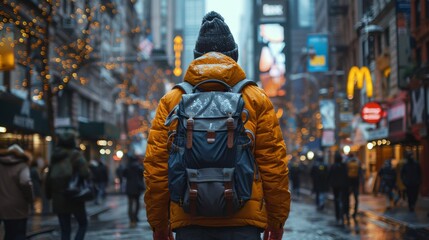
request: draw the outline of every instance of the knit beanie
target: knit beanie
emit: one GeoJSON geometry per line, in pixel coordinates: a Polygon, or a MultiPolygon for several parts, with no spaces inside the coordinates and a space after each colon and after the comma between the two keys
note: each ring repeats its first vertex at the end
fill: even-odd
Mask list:
{"type": "Polygon", "coordinates": [[[196,43],[194,51],[194,58],[197,58],[209,52],[219,52],[230,57],[236,61],[238,60],[238,48],[236,44],[228,26],[224,21],[224,19],[218,12],[211,11],[203,17],[202,23],[196,43]]]}

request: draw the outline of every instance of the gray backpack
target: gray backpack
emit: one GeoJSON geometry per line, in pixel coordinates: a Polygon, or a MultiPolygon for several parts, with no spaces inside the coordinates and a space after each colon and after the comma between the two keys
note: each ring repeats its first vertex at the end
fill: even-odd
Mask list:
{"type": "Polygon", "coordinates": [[[169,188],[171,201],[178,203],[188,213],[194,216],[218,217],[231,215],[240,209],[251,197],[253,181],[258,178],[258,172],[252,151],[254,134],[243,127],[249,116],[242,99],[241,90],[248,84],[256,85],[253,81],[245,80],[238,83],[232,88],[224,82],[219,80],[206,80],[194,86],[188,83],[184,82],[174,87],[182,89],[184,93],[180,102],[170,113],[164,125],[169,126],[174,120],[178,120],[177,129],[169,133],[169,139],[168,143],[170,155],[168,161],[168,174],[169,188]],[[199,86],[207,83],[216,83],[224,86],[226,91],[213,91],[205,92],[197,90],[199,86]]]}

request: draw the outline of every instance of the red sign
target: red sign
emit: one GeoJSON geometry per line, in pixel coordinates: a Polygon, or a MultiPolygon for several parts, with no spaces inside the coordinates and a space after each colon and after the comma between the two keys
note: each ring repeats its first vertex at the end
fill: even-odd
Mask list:
{"type": "Polygon", "coordinates": [[[379,103],[375,102],[368,102],[370,103],[366,103],[361,110],[361,116],[364,122],[375,124],[377,123],[381,120],[384,115],[384,113],[383,109],[379,103]]]}

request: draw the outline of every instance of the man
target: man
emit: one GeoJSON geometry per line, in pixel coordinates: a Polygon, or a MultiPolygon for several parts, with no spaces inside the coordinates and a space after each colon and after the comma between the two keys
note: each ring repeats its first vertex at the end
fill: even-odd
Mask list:
{"type": "Polygon", "coordinates": [[[359,201],[359,192],[360,182],[361,182],[363,178],[361,164],[357,157],[352,153],[349,153],[347,163],[348,185],[349,183],[349,192],[353,194],[354,200],[354,208],[353,215],[352,215],[354,219],[356,218],[358,209],[359,201]]]}
{"type": "Polygon", "coordinates": [[[406,153],[406,157],[407,161],[402,168],[401,173],[401,177],[403,182],[406,187],[407,196],[408,200],[409,211],[414,212],[416,203],[418,198],[419,187],[421,183],[421,172],[419,164],[415,161],[411,152],[407,152],[409,153],[406,153]]]}
{"type": "MultiPolygon", "coordinates": [[[[277,118],[272,104],[264,91],[255,86],[248,85],[242,91],[245,107],[249,112],[249,119],[244,126],[255,134],[254,157],[262,180],[253,181],[253,189],[251,198],[239,211],[228,217],[211,218],[207,217],[195,217],[185,213],[183,209],[175,202],[170,202],[168,184],[168,155],[167,144],[169,131],[175,130],[174,126],[166,127],[164,123],[169,113],[179,102],[183,93],[181,89],[174,89],[168,93],[161,99],[149,134],[147,151],[144,163],[144,174],[147,187],[145,198],[148,220],[154,232],[153,236],[155,240],[174,239],[171,230],[176,231],[176,239],[199,239],[203,236],[207,239],[260,239],[260,232],[265,230],[264,239],[281,239],[283,234],[283,227],[288,216],[290,208],[290,194],[288,188],[288,170],[286,156],[286,150],[277,118]]],[[[237,63],[238,55],[237,46],[231,33],[222,16],[215,12],[211,12],[204,16],[194,51],[195,60],[191,62],[183,80],[193,85],[208,79],[217,79],[233,86],[246,77],[244,72],[237,63]]],[[[205,90],[213,90],[213,85],[207,85],[205,90]]]]}
{"type": "Polygon", "coordinates": [[[394,195],[393,191],[395,186],[396,180],[396,173],[394,168],[392,165],[392,159],[386,159],[384,163],[382,168],[379,171],[378,175],[380,179],[380,192],[384,194],[386,197],[386,203],[387,207],[386,210],[391,210],[395,205],[394,199],[394,195]]]}
{"type": "Polygon", "coordinates": [[[128,214],[130,223],[130,227],[133,228],[137,226],[139,210],[140,210],[140,199],[141,195],[144,191],[145,188],[143,178],[143,166],[138,157],[132,154],[128,153],[127,155],[128,159],[128,162],[123,172],[123,176],[126,180],[126,185],[125,190],[128,197],[128,214]]]}
{"type": "Polygon", "coordinates": [[[28,164],[30,157],[19,145],[15,144],[4,150],[0,150],[0,225],[3,221],[5,233],[4,240],[22,240],[26,239],[27,220],[30,208],[29,207],[33,202],[33,187],[30,175],[30,170],[28,164]]]}
{"type": "Polygon", "coordinates": [[[291,158],[289,165],[289,176],[291,181],[292,191],[292,198],[295,199],[299,199],[300,197],[300,180],[302,172],[303,172],[301,163],[300,162],[297,158],[293,157],[291,158]]]}
{"type": "Polygon", "coordinates": [[[311,176],[313,180],[313,188],[315,195],[315,201],[316,207],[318,211],[322,211],[324,208],[326,201],[326,197],[328,190],[329,192],[328,172],[328,168],[326,164],[324,162],[323,155],[319,154],[318,155],[314,163],[313,164],[311,171],[311,176]]]}
{"type": "Polygon", "coordinates": [[[78,223],[78,228],[75,234],[74,240],[84,240],[88,224],[85,202],[76,200],[65,195],[64,192],[69,186],[70,180],[73,176],[78,176],[82,179],[90,179],[90,172],[87,161],[84,157],[80,149],[78,149],[76,145],[77,137],[77,132],[75,128],[56,128],[57,140],[57,145],[53,150],[50,162],[49,171],[45,183],[46,194],[48,199],[52,199],[52,210],[58,217],[62,240],[67,240],[71,239],[72,229],[72,214],[78,223]]]}
{"type": "Polygon", "coordinates": [[[349,203],[348,198],[349,196],[347,186],[348,188],[347,179],[348,181],[347,174],[347,168],[340,153],[337,151],[334,156],[334,162],[329,169],[328,178],[330,186],[332,187],[334,198],[335,214],[337,222],[340,226],[344,224],[344,216],[348,222],[349,220],[348,205],[349,203]]]}

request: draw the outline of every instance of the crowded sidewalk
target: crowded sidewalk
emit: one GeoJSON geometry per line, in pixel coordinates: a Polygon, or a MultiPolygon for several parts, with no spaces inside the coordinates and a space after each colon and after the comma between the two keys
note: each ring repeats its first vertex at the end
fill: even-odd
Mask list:
{"type": "MultiPolygon", "coordinates": [[[[387,202],[385,197],[381,194],[376,195],[370,194],[360,194],[359,199],[359,212],[365,215],[378,218],[384,221],[400,225],[400,226],[415,229],[419,229],[423,228],[429,231],[429,197],[419,197],[417,202],[415,212],[409,212],[406,200],[400,200],[394,208],[387,210],[387,202]]],[[[300,189],[300,193],[306,196],[312,196],[311,191],[307,189],[300,189]]],[[[332,202],[334,198],[332,193],[328,193],[328,199],[332,202]]],[[[353,198],[350,196],[350,207],[354,206],[353,198]]]]}
{"type": "MultiPolygon", "coordinates": [[[[58,219],[56,215],[51,213],[45,214],[35,214],[31,215],[28,219],[27,226],[27,239],[31,239],[40,235],[50,233],[58,230],[59,226],[58,219]]],[[[98,215],[108,211],[110,207],[108,203],[102,204],[94,204],[94,202],[89,202],[86,204],[86,208],[88,215],[88,219],[96,218],[98,215]]],[[[3,228],[0,227],[0,237],[3,236],[3,228]]]]}

